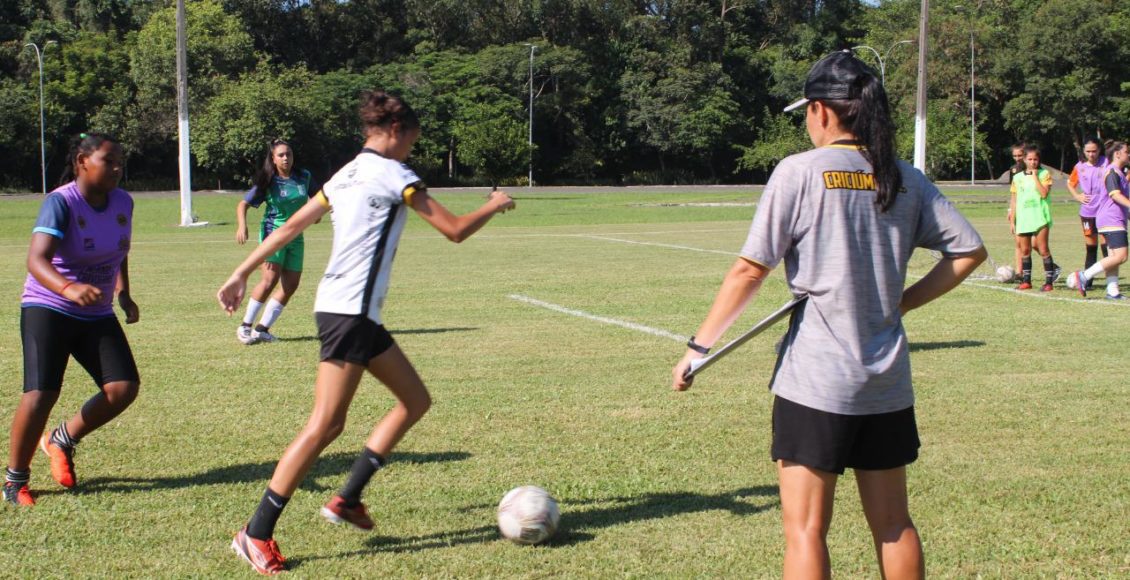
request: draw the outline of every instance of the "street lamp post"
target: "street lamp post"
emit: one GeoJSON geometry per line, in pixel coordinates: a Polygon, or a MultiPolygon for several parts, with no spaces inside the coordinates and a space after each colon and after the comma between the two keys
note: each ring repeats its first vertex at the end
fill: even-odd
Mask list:
{"type": "Polygon", "coordinates": [[[915,42],[912,40],[901,40],[894,43],[886,50],[885,54],[881,56],[877,50],[869,46],[861,45],[852,47],[852,50],[863,49],[871,51],[875,56],[879,63],[881,75],[881,82],[885,87],[885,64],[892,50],[898,46],[904,44],[909,44],[915,42]]]}
{"type": "Polygon", "coordinates": [[[974,36],[972,28],[970,31],[970,115],[971,119],[970,138],[971,157],[970,162],[970,184],[975,185],[975,78],[974,73],[975,53],[974,36]]]}
{"type": "Polygon", "coordinates": [[[24,47],[33,47],[37,58],[39,78],[39,100],[41,155],[41,175],[42,193],[46,195],[46,177],[45,144],[44,97],[43,84],[43,53],[49,45],[56,44],[55,41],[49,41],[44,44],[42,51],[36,43],[27,43],[24,47]]]}
{"type": "Polygon", "coordinates": [[[533,140],[533,110],[534,88],[534,79],[533,75],[534,57],[537,45],[530,43],[524,43],[525,46],[529,46],[530,50],[529,67],[529,102],[528,107],[529,111],[528,132],[528,151],[529,163],[528,186],[532,188],[533,184],[533,167],[532,162],[533,140]]]}

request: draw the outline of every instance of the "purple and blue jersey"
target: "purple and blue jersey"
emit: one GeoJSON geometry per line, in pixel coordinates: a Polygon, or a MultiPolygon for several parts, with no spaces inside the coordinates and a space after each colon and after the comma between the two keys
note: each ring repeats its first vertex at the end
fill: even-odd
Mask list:
{"type": "Polygon", "coordinates": [[[97,303],[84,307],[46,288],[31,273],[27,275],[21,302],[21,306],[40,306],[49,308],[77,318],[92,319],[114,316],[113,297],[120,268],[131,247],[133,200],[126,191],[116,188],[108,193],[106,206],[99,208],[92,207],[81,193],[73,181],[46,195],[32,233],[49,235],[60,240],[51,264],[69,281],[97,286],[102,292],[102,298],[97,303]]]}

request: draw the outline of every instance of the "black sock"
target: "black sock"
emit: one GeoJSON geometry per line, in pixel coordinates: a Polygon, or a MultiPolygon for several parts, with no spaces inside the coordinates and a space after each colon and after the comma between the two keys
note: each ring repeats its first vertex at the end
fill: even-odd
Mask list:
{"type": "MultiPolygon", "coordinates": [[[[1084,270],[1088,269],[1097,262],[1098,246],[1086,246],[1086,256],[1085,261],[1084,270]]],[[[1105,258],[1105,251],[1104,256],[1105,258]]]]}
{"type": "Polygon", "coordinates": [[[1031,257],[1022,258],[1022,281],[1030,283],[1031,282],[1032,262],[1031,257]]]}
{"type": "Polygon", "coordinates": [[[69,433],[66,427],[66,422],[64,421],[53,431],[50,437],[52,442],[61,447],[73,449],[79,442],[79,440],[72,437],[69,433]]]}
{"type": "Polygon", "coordinates": [[[1045,275],[1045,284],[1052,284],[1055,273],[1058,267],[1054,262],[1053,257],[1049,254],[1048,256],[1043,258],[1043,264],[1045,275]]]}
{"type": "Polygon", "coordinates": [[[270,329],[266,327],[265,327],[261,324],[256,324],[254,330],[258,332],[262,332],[267,331],[270,329]]]}
{"type": "Polygon", "coordinates": [[[360,455],[354,462],[348,479],[339,494],[345,501],[346,506],[353,507],[360,503],[360,497],[363,490],[370,480],[373,474],[381,468],[387,462],[382,456],[365,447],[360,455]]]}
{"type": "Polygon", "coordinates": [[[1108,249],[1106,244],[1105,243],[1100,246],[1102,257],[1105,258],[1108,256],[1108,249]]]}
{"type": "Polygon", "coordinates": [[[17,487],[28,484],[30,477],[30,469],[23,471],[14,471],[9,466],[6,470],[6,481],[15,484],[17,487]]]}
{"type": "Polygon", "coordinates": [[[268,487],[258,508],[248,524],[247,529],[247,535],[258,540],[272,539],[275,527],[284,507],[290,499],[277,494],[268,487]]]}

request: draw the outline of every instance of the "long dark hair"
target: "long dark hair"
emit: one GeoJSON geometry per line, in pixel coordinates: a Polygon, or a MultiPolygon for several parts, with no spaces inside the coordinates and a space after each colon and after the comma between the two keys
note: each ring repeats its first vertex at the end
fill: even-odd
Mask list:
{"type": "MultiPolygon", "coordinates": [[[[290,147],[293,155],[293,149],[287,141],[277,138],[270,141],[265,159],[262,164],[256,172],[253,183],[257,190],[261,194],[265,194],[273,182],[274,177],[277,175],[277,169],[273,160],[273,153],[276,148],[284,145],[290,147]]],[[[296,165],[292,162],[291,171],[291,176],[296,175],[298,170],[296,165]]]]}
{"type": "Polygon", "coordinates": [[[101,147],[105,142],[118,143],[117,139],[105,133],[91,132],[77,134],[70,141],[65,165],[59,181],[60,187],[76,179],[77,173],[75,167],[77,158],[80,154],[91,155],[101,147]]]}
{"type": "Polygon", "coordinates": [[[1106,155],[1108,160],[1112,160],[1114,154],[1121,151],[1127,147],[1127,143],[1122,141],[1111,141],[1106,150],[1106,155]]]}
{"type": "Polygon", "coordinates": [[[843,126],[849,130],[862,147],[860,152],[872,166],[877,193],[876,202],[882,212],[889,210],[902,186],[902,176],[898,166],[895,145],[895,126],[891,117],[887,95],[879,79],[869,71],[856,78],[859,98],[820,100],[835,113],[843,126]]]}

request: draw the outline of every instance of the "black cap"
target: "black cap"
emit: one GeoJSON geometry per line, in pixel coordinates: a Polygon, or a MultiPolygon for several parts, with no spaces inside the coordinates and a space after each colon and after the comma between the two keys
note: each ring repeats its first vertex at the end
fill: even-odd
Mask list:
{"type": "Polygon", "coordinates": [[[831,54],[818,61],[809,72],[804,89],[804,97],[785,108],[785,113],[805,105],[812,100],[841,100],[859,98],[863,83],[859,82],[866,75],[874,76],[874,72],[853,55],[848,49],[831,54]]]}

